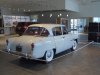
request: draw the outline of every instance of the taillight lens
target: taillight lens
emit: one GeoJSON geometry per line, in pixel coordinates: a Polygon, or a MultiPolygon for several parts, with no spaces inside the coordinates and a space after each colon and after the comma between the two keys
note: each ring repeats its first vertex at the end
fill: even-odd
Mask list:
{"type": "Polygon", "coordinates": [[[6,42],[7,46],[9,42],[7,39],[6,42]]]}
{"type": "Polygon", "coordinates": [[[31,47],[34,48],[34,43],[33,44],[32,42],[31,47]]]}
{"type": "Polygon", "coordinates": [[[27,29],[27,26],[24,26],[25,29],[27,29]]]}

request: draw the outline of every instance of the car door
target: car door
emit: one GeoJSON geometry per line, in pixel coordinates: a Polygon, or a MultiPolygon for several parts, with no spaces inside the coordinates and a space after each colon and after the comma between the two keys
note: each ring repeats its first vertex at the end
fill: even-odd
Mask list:
{"type": "Polygon", "coordinates": [[[56,48],[56,53],[59,53],[63,51],[64,50],[63,46],[64,48],[64,36],[63,38],[61,27],[59,26],[60,27],[56,27],[52,29],[54,37],[55,42],[54,40],[56,48]]]}
{"type": "Polygon", "coordinates": [[[63,35],[62,35],[64,39],[64,44],[63,49],[66,50],[72,47],[73,42],[72,38],[68,33],[65,26],[62,26],[62,29],[63,35]]]}

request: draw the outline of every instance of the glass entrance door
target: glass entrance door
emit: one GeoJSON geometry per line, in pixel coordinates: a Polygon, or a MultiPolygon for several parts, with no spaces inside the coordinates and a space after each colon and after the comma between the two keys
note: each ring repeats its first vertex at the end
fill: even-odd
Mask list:
{"type": "Polygon", "coordinates": [[[86,19],[71,19],[70,21],[71,29],[71,33],[83,33],[84,32],[84,28],[86,24],[86,19]]]}
{"type": "Polygon", "coordinates": [[[71,23],[70,21],[71,25],[71,33],[78,33],[78,28],[77,30],[78,23],[78,19],[71,19],[71,23]]]}

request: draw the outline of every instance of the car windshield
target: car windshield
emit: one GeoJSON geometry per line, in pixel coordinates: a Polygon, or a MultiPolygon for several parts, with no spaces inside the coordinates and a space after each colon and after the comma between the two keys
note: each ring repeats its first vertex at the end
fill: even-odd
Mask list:
{"type": "Polygon", "coordinates": [[[37,27],[33,26],[35,27],[28,27],[28,28],[24,33],[24,35],[28,35],[39,36],[48,36],[49,34],[48,30],[42,27],[37,27]]]}

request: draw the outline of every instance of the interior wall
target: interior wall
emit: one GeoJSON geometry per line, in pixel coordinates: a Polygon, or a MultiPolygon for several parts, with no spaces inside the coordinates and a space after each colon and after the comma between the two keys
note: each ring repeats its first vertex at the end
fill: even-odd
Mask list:
{"type": "Polygon", "coordinates": [[[65,0],[65,9],[68,10],[79,12],[79,5],[76,0],[65,0]]]}
{"type": "Polygon", "coordinates": [[[81,4],[79,10],[80,8],[80,12],[70,12],[70,18],[73,18],[71,19],[76,18],[85,18],[86,20],[86,25],[88,26],[90,21],[91,23],[94,16],[95,17],[100,17],[100,2],[96,2],[94,3],[90,3],[82,5],[81,4]]]}
{"type": "Polygon", "coordinates": [[[70,31],[70,12],[68,11],[61,10],[63,11],[59,10],[61,11],[48,11],[38,12],[30,13],[30,15],[38,15],[38,20],[36,20],[40,23],[51,23],[56,24],[56,20],[58,17],[59,14],[59,18],[66,18],[68,21],[68,28],[70,31]],[[52,17],[50,17],[50,14],[52,14],[52,17]],[[44,16],[42,16],[43,13],[44,16]],[[61,13],[61,17],[60,15],[61,13]]]}
{"type": "Polygon", "coordinates": [[[66,15],[70,13],[66,11],[61,10],[63,11],[46,11],[38,12],[30,13],[30,15],[38,15],[38,22],[41,23],[56,23],[56,19],[58,18],[58,14],[60,18],[67,18],[68,19],[70,17],[66,17],[68,16],[66,15]],[[51,18],[50,15],[50,14],[52,14],[51,18]],[[42,16],[43,13],[44,16],[42,16]],[[62,14],[61,16],[59,15],[62,14]]]}
{"type": "Polygon", "coordinates": [[[91,3],[86,5],[81,5],[80,8],[80,12],[81,16],[86,17],[100,17],[100,2],[93,2],[95,3],[91,3]]]}

